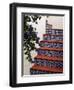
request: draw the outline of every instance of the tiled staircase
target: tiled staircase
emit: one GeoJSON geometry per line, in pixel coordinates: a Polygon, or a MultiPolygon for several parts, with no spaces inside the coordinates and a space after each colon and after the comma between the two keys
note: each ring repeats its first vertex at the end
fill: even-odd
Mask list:
{"type": "Polygon", "coordinates": [[[63,30],[61,29],[52,29],[51,25],[52,26],[53,25],[48,24],[46,20],[46,34],[43,35],[43,39],[44,40],[40,41],[40,48],[37,48],[37,52],[38,54],[34,59],[34,64],[30,69],[30,73],[31,75],[40,74],[49,74],[54,73],[52,74],[59,73],[63,73],[63,30]]]}

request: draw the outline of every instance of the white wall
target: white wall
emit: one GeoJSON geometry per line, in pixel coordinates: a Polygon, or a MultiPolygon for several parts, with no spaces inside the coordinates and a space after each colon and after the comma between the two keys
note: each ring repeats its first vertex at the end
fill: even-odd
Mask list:
{"type": "Polygon", "coordinates": [[[51,24],[53,29],[63,29],[64,20],[64,16],[49,16],[48,21],[49,24],[51,24]]]}
{"type": "MultiPolygon", "coordinates": [[[[9,81],[9,3],[16,2],[30,3],[43,4],[49,4],[53,5],[51,4],[56,5],[70,5],[74,6],[74,0],[0,0],[0,32],[1,30],[0,35],[0,43],[1,41],[0,46],[0,90],[7,90],[5,89],[10,90],[14,88],[10,88],[8,85],[9,81]]],[[[52,90],[56,89],[54,90],[60,90],[58,89],[63,90],[65,90],[63,89],[70,90],[68,89],[73,90],[74,86],[74,84],[70,85],[57,85],[47,86],[35,87],[31,87],[19,88],[15,88],[18,89],[25,90],[23,89],[31,90],[32,89],[33,90],[38,89],[36,90],[41,89],[46,90],[44,89],[50,90],[48,89],[52,90]]]]}

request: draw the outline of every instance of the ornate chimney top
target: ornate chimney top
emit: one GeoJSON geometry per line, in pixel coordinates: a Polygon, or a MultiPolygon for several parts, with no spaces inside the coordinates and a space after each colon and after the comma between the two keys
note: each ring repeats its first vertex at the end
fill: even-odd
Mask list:
{"type": "Polygon", "coordinates": [[[46,24],[48,24],[48,20],[46,20],[46,24]]]}
{"type": "Polygon", "coordinates": [[[46,30],[52,29],[52,25],[50,24],[48,24],[48,20],[46,20],[46,30]]]}

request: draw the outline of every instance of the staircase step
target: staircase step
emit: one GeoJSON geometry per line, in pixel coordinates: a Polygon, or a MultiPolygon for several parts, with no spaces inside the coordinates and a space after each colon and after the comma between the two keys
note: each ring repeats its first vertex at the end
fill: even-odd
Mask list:
{"type": "Polygon", "coordinates": [[[63,40],[42,40],[41,42],[40,40],[40,44],[42,42],[53,43],[63,43],[63,40]]]}
{"type": "Polygon", "coordinates": [[[42,47],[55,48],[63,48],[63,43],[59,42],[59,43],[56,41],[50,41],[52,42],[45,40],[44,41],[40,41],[40,46],[42,47]]]}
{"type": "Polygon", "coordinates": [[[51,56],[57,56],[58,57],[59,56],[63,56],[63,49],[61,48],[52,48],[42,47],[37,49],[37,53],[40,55],[51,56]]]}
{"type": "Polygon", "coordinates": [[[63,36],[63,34],[58,34],[60,35],[54,34],[43,34],[43,36],[63,36]]]}
{"type": "Polygon", "coordinates": [[[46,71],[50,73],[51,72],[59,73],[63,73],[63,68],[59,68],[51,67],[43,66],[35,65],[33,66],[32,66],[31,70],[35,70],[46,71]]]}
{"type": "Polygon", "coordinates": [[[38,59],[51,61],[63,61],[63,57],[61,57],[51,56],[53,57],[49,56],[42,55],[38,55],[34,58],[38,59]]]}
{"type": "Polygon", "coordinates": [[[58,34],[63,34],[63,29],[52,29],[46,28],[46,34],[55,34],[60,35],[58,34]]]}
{"type": "Polygon", "coordinates": [[[49,30],[59,31],[63,31],[63,29],[56,29],[52,28],[54,29],[46,29],[49,30]]]}
{"type": "Polygon", "coordinates": [[[63,48],[53,48],[43,47],[39,47],[41,48],[37,48],[37,50],[43,50],[54,51],[63,51],[63,48]]]}
{"type": "Polygon", "coordinates": [[[51,34],[44,34],[43,36],[43,40],[63,40],[63,35],[59,35],[51,34]]]}

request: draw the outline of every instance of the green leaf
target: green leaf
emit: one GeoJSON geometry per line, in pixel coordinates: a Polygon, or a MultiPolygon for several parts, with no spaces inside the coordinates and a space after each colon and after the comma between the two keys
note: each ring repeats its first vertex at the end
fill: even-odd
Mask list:
{"type": "Polygon", "coordinates": [[[34,22],[37,24],[38,24],[38,22],[34,22]]]}
{"type": "MultiPolygon", "coordinates": [[[[27,35],[27,37],[24,37],[23,46],[24,47],[25,45],[24,52],[26,53],[23,53],[27,55],[26,59],[31,62],[32,61],[31,52],[31,51],[36,49],[35,44],[36,38],[37,40],[37,36],[34,32],[36,31],[36,28],[33,27],[32,31],[31,29],[31,35],[27,35]]],[[[39,19],[40,21],[41,17],[40,15],[25,15],[24,18],[24,32],[29,32],[30,30],[29,31],[30,24],[29,26],[28,22],[32,22],[36,24],[38,24],[37,20],[39,19]]],[[[25,36],[26,36],[26,35],[25,34],[25,36]]]]}

